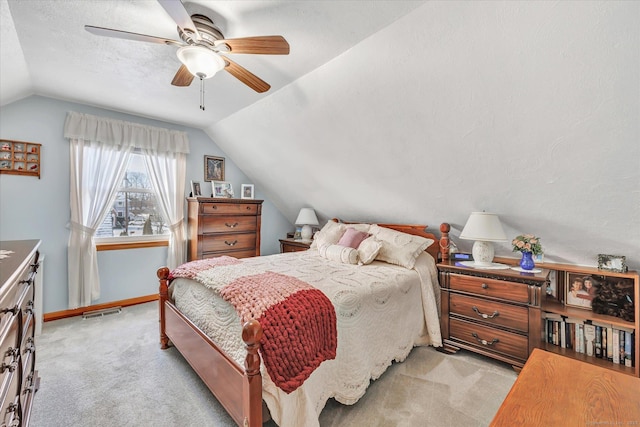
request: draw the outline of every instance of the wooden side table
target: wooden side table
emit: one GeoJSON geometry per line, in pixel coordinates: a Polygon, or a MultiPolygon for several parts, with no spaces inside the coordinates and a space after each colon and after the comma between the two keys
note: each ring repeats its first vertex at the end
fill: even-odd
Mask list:
{"type": "Polygon", "coordinates": [[[298,240],[290,238],[280,239],[280,243],[281,253],[289,252],[293,252],[304,251],[309,249],[312,241],[308,241],[298,240]]]}

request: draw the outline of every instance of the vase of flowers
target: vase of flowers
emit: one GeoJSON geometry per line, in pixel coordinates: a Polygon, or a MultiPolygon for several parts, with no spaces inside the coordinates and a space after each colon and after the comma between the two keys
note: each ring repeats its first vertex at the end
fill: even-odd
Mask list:
{"type": "Polygon", "coordinates": [[[520,262],[520,267],[524,270],[531,270],[536,266],[532,256],[542,254],[542,247],[539,238],[531,234],[518,235],[518,236],[512,240],[513,252],[522,252],[522,258],[520,262]]]}

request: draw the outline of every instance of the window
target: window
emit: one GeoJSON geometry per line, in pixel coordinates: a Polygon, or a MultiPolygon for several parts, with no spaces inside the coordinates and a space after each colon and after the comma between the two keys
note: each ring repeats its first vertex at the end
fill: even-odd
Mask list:
{"type": "Polygon", "coordinates": [[[149,176],[144,157],[140,150],[136,150],[131,154],[125,175],[110,211],[105,216],[95,235],[99,242],[117,241],[118,242],[134,240],[166,240],[170,233],[166,222],[157,206],[156,197],[149,176]]]}

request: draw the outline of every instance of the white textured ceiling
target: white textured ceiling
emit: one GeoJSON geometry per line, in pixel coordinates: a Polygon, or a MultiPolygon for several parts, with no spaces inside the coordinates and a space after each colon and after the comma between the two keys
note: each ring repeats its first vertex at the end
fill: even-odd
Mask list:
{"type": "Polygon", "coordinates": [[[199,109],[199,83],[196,79],[189,87],[174,87],[170,83],[180,64],[175,54],[177,47],[96,36],[85,31],[84,24],[179,40],[175,23],[158,2],[151,0],[120,0],[96,1],[76,0],[54,1],[30,1],[0,0],[1,11],[0,68],[0,106],[33,94],[72,101],[199,128],[205,128],[271,94],[320,66],[425,2],[417,1],[183,1],[189,14],[200,13],[212,18],[227,38],[278,34],[284,36],[292,48],[289,56],[255,55],[230,55],[232,59],[270,84],[272,88],[264,94],[258,94],[224,71],[205,82],[205,112],[199,109]]]}

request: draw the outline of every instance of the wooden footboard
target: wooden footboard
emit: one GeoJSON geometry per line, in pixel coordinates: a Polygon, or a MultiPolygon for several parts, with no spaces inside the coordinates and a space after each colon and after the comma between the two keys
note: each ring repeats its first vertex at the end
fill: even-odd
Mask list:
{"type": "Polygon", "coordinates": [[[258,427],[262,425],[262,381],[260,370],[259,343],[263,333],[259,322],[255,320],[250,321],[245,324],[242,331],[242,338],[246,345],[247,351],[244,369],[234,361],[195,325],[178,310],[168,296],[169,268],[163,267],[156,272],[160,282],[159,314],[161,349],[167,349],[171,343],[175,346],[239,426],[246,427],[258,427]]]}

